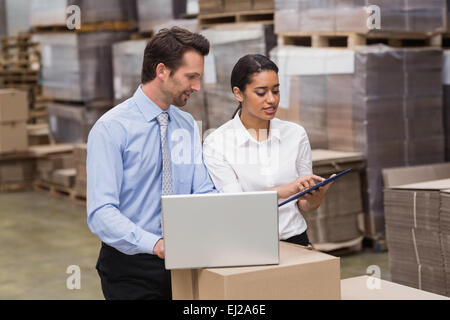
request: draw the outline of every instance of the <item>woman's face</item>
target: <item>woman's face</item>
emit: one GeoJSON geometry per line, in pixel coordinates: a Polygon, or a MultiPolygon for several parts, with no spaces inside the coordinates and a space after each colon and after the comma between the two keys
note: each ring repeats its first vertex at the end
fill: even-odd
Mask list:
{"type": "Polygon", "coordinates": [[[270,120],[274,118],[279,104],[280,97],[278,76],[276,72],[271,70],[268,70],[253,74],[251,83],[247,85],[244,93],[240,92],[238,88],[234,87],[234,92],[237,99],[242,102],[242,111],[261,120],[270,120]]]}

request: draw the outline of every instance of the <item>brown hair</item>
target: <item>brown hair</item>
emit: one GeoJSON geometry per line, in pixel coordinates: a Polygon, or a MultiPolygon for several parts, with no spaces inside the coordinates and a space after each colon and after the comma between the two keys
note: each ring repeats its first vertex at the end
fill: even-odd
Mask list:
{"type": "MultiPolygon", "coordinates": [[[[240,58],[234,67],[231,74],[231,90],[235,87],[239,88],[240,92],[245,92],[246,86],[252,82],[252,77],[255,73],[259,73],[263,71],[271,70],[278,73],[278,68],[275,63],[265,56],[260,54],[249,54],[240,58]]],[[[240,102],[238,107],[233,114],[232,119],[242,108],[242,103],[240,102]]]]}
{"type": "Polygon", "coordinates": [[[179,27],[173,27],[170,29],[161,29],[147,44],[144,52],[144,56],[141,77],[141,83],[144,84],[152,80],[156,77],[156,66],[160,63],[162,63],[171,70],[171,75],[181,66],[183,56],[186,51],[193,50],[197,51],[201,55],[206,56],[209,52],[210,45],[208,40],[204,36],[179,27]]]}

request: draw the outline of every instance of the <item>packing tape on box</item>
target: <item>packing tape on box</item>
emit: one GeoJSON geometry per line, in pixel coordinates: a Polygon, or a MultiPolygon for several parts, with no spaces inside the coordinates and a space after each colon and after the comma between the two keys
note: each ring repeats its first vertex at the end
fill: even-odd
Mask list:
{"type": "MultiPolygon", "coordinates": [[[[415,253],[418,266],[418,287],[421,291],[422,287],[422,282],[421,271],[422,269],[419,256],[415,234],[415,231],[413,227],[411,230],[412,231],[412,235],[415,253]]],[[[416,198],[414,193],[414,195],[414,213],[415,211],[415,200],[416,198]]]]}
{"type": "Polygon", "coordinates": [[[411,230],[412,230],[412,235],[414,247],[415,252],[416,256],[417,264],[420,265],[420,260],[418,252],[416,239],[415,235],[415,231],[413,227],[411,230]]]}

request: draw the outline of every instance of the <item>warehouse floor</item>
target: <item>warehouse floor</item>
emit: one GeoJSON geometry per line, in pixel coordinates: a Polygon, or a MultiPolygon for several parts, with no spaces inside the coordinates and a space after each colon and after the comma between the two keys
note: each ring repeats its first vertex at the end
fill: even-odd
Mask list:
{"type": "MultiPolygon", "coordinates": [[[[85,206],[64,199],[51,196],[43,192],[21,192],[19,193],[0,193],[0,241],[1,245],[0,258],[0,299],[103,299],[99,278],[95,269],[96,262],[101,242],[89,230],[86,223],[85,206]],[[81,289],[68,290],[66,283],[67,279],[71,274],[65,272],[70,265],[79,265],[81,272],[81,289]]],[[[367,266],[376,265],[380,267],[382,279],[390,280],[387,253],[377,253],[368,248],[362,252],[341,257],[341,279],[367,274],[367,266]]]]}

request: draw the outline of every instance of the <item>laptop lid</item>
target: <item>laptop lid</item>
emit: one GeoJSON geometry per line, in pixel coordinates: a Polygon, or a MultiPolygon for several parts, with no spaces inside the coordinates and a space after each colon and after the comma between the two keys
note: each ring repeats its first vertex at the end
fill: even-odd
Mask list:
{"type": "Polygon", "coordinates": [[[165,252],[165,269],[180,269],[241,266],[279,264],[279,241],[277,195],[276,191],[265,191],[261,192],[201,194],[162,196],[162,223],[165,252]]]}

